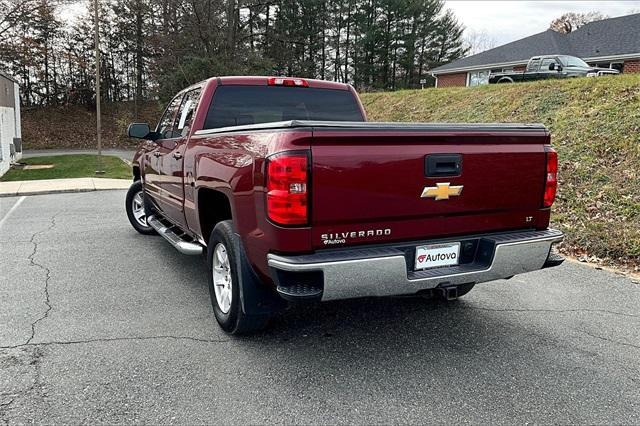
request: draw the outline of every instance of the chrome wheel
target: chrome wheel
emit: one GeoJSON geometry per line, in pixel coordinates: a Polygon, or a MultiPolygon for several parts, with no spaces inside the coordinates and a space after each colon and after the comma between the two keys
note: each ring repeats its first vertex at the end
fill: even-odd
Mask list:
{"type": "Polygon", "coordinates": [[[140,192],[136,193],[132,200],[132,212],[135,219],[137,223],[144,227],[148,227],[146,218],[146,214],[144,206],[143,194],[141,190],[140,192]]]}
{"type": "Polygon", "coordinates": [[[232,298],[232,281],[229,258],[226,248],[223,243],[218,243],[214,249],[213,260],[213,282],[215,295],[218,307],[222,313],[227,314],[231,308],[232,298]]]}

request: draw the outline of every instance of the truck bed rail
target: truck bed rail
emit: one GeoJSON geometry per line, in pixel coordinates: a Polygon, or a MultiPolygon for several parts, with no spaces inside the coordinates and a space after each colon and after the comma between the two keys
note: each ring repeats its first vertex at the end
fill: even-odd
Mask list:
{"type": "Polygon", "coordinates": [[[487,123],[483,124],[455,123],[410,123],[388,122],[358,122],[336,121],[289,120],[285,121],[264,123],[208,129],[196,131],[194,135],[209,135],[223,133],[287,129],[308,128],[314,131],[331,130],[359,130],[405,132],[459,132],[482,133],[511,132],[547,132],[546,126],[539,123],[530,124],[518,123],[487,123]]]}

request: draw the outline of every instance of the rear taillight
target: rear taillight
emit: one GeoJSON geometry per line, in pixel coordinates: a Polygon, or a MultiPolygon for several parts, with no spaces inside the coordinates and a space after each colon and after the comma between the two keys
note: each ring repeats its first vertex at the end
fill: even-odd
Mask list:
{"type": "Polygon", "coordinates": [[[545,186],[543,203],[543,207],[550,207],[554,202],[556,196],[557,184],[558,160],[557,153],[552,147],[545,147],[546,157],[546,167],[545,186]]]}
{"type": "Polygon", "coordinates": [[[296,78],[273,77],[268,79],[268,85],[282,86],[305,87],[309,87],[307,80],[296,78]]]}
{"type": "Polygon", "coordinates": [[[276,224],[287,225],[304,225],[308,223],[308,157],[307,153],[295,152],[285,152],[267,158],[266,171],[267,205],[267,213],[270,220],[276,224]]]}

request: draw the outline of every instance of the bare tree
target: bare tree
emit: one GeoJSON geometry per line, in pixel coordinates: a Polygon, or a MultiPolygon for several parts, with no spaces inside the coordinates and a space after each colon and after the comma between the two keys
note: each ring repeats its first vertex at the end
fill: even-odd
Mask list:
{"type": "Polygon", "coordinates": [[[2,39],[3,35],[19,23],[25,21],[30,17],[31,17],[37,4],[36,0],[0,0],[0,40],[2,39]]]}
{"type": "Polygon", "coordinates": [[[490,36],[485,30],[478,31],[472,30],[466,30],[465,32],[464,41],[465,45],[468,50],[468,55],[471,56],[493,48],[497,46],[497,42],[494,37],[490,36]]]}
{"type": "Polygon", "coordinates": [[[597,21],[609,18],[608,16],[596,11],[584,13],[576,13],[572,12],[566,13],[551,22],[550,29],[557,32],[567,34],[591,22],[597,21]]]}

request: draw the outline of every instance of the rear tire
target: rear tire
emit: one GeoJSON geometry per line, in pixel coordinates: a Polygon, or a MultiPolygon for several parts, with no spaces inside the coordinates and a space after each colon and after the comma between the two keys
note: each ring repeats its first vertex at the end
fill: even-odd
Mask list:
{"type": "Polygon", "coordinates": [[[129,220],[134,229],[140,233],[146,235],[150,235],[155,234],[155,230],[147,223],[146,218],[150,213],[148,210],[148,204],[145,199],[141,179],[133,183],[127,192],[125,204],[126,212],[129,220]]]}
{"type": "Polygon", "coordinates": [[[223,330],[230,334],[244,334],[264,329],[268,323],[269,317],[265,315],[248,316],[243,310],[241,299],[242,284],[240,271],[248,269],[240,262],[246,262],[241,255],[241,241],[234,232],[232,221],[228,220],[217,223],[209,239],[207,250],[207,262],[209,270],[209,288],[214,314],[218,323],[223,330]]]}

